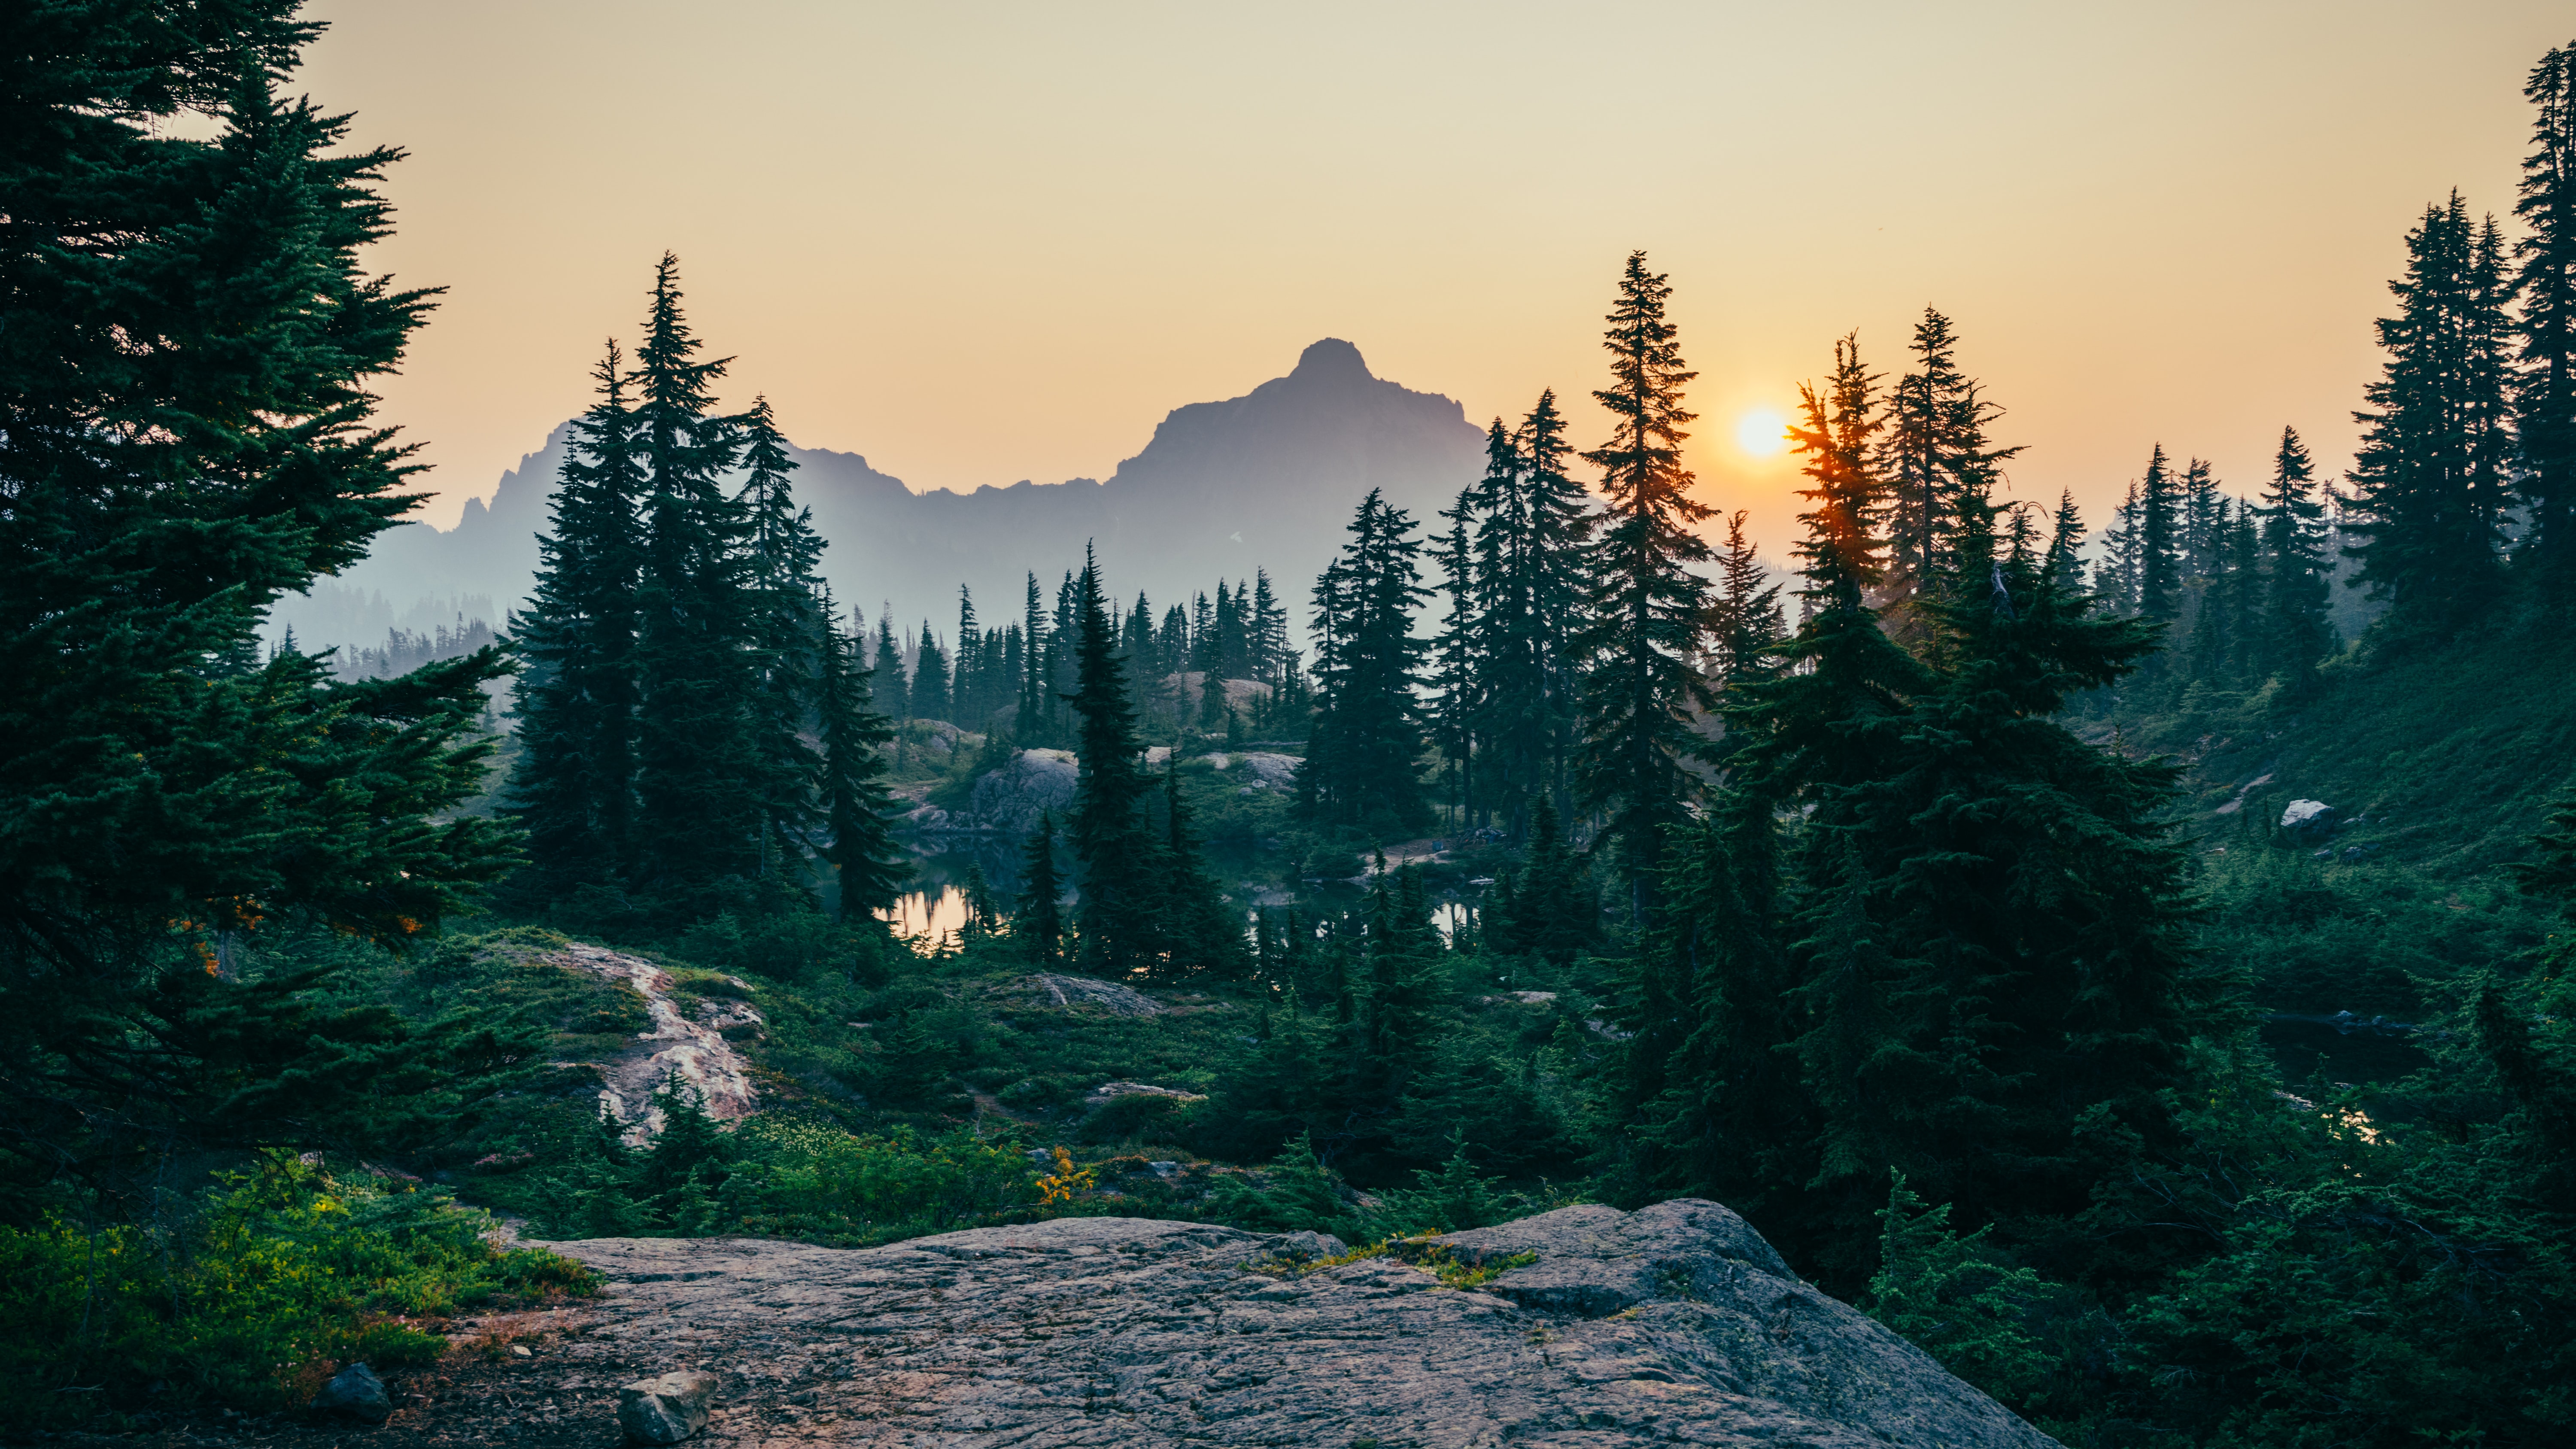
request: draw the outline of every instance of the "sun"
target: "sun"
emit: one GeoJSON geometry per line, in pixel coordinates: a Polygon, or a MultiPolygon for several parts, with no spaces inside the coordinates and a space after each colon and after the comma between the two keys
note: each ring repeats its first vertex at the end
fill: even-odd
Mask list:
{"type": "Polygon", "coordinates": [[[1787,422],[1782,414],[1771,408],[1761,407],[1746,412],[1738,420],[1735,431],[1736,443],[1744,453],[1756,457],[1768,457],[1778,454],[1787,446],[1787,422]]]}

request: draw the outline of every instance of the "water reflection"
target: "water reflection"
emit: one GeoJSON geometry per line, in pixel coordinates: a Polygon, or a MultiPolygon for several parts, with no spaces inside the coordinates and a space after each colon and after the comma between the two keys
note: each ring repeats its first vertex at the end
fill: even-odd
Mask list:
{"type": "Polygon", "coordinates": [[[908,938],[921,937],[943,938],[950,932],[962,928],[967,916],[965,894],[954,885],[940,884],[925,889],[905,892],[892,907],[877,912],[879,918],[889,923],[898,937],[908,938]]]}

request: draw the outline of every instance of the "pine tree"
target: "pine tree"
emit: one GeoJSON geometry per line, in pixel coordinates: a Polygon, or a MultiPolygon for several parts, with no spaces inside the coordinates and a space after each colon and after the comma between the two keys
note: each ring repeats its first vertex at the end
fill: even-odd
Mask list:
{"type": "Polygon", "coordinates": [[[962,729],[980,730],[986,721],[983,711],[983,681],[978,677],[984,642],[968,586],[959,585],[959,628],[954,659],[951,689],[952,708],[948,717],[962,729]]]}
{"type": "Polygon", "coordinates": [[[2576,582],[2576,43],[2550,49],[2530,72],[2523,95],[2536,107],[2532,151],[2524,160],[2515,213],[2530,230],[2515,246],[2517,288],[2521,299],[2519,373],[2515,380],[2515,421],[2525,474],[2520,486],[2531,507],[2528,546],[2558,589],[2576,582]]]}
{"type": "Polygon", "coordinates": [[[1882,584],[1883,601],[1899,611],[1890,617],[1905,638],[1914,638],[1915,628],[1904,608],[1953,564],[1945,555],[1964,497],[1985,497],[1999,478],[1999,468],[2022,450],[1991,448],[1985,433],[2001,410],[1981,397],[1978,383],[1963,372],[1956,360],[1957,334],[1949,318],[1928,305],[1910,340],[1915,365],[1890,388],[1876,469],[1885,490],[1883,523],[1890,544],[1888,573],[1882,584]]]}
{"type": "Polygon", "coordinates": [[[889,604],[882,610],[871,662],[873,698],[887,718],[899,721],[913,718],[904,652],[896,635],[889,604]]]}
{"type": "Polygon", "coordinates": [[[1627,261],[1604,343],[1613,356],[1613,385],[1593,395],[1615,418],[1615,434],[1604,446],[1581,456],[1601,470],[1608,507],[1594,557],[1585,631],[1576,647],[1592,666],[1582,685],[1581,798],[1604,818],[1604,835],[1618,845],[1633,920],[1643,928],[1665,828],[1684,820],[1692,784],[1682,762],[1704,748],[1692,727],[1692,710],[1711,707],[1714,697],[1692,668],[1706,614],[1705,585],[1690,567],[1708,561],[1711,550],[1692,528],[1715,511],[1688,496],[1693,475],[1681,465],[1680,447],[1693,416],[1682,407],[1683,387],[1697,375],[1686,369],[1665,311],[1671,286],[1636,252],[1627,261]]]}
{"type": "Polygon", "coordinates": [[[1152,905],[1157,946],[1151,973],[1164,980],[1178,980],[1200,975],[1229,980],[1241,975],[1246,964],[1243,914],[1225,904],[1217,882],[1210,876],[1181,786],[1179,755],[1169,757],[1164,773],[1164,832],[1161,851],[1148,864],[1154,899],[1152,905]]]}
{"type": "Polygon", "coordinates": [[[925,619],[915,650],[915,660],[910,687],[910,701],[914,719],[953,722],[955,713],[951,684],[951,663],[925,619]]]}
{"type": "Polygon", "coordinates": [[[1730,688],[1768,678],[1772,670],[1770,655],[1786,635],[1785,616],[1779,600],[1780,586],[1771,582],[1745,529],[1748,513],[1741,509],[1727,518],[1727,539],[1720,559],[1719,587],[1712,605],[1708,633],[1724,685],[1730,688]]]}
{"type": "Polygon", "coordinates": [[[1020,904],[1012,923],[1012,933],[1037,965],[1051,965],[1057,960],[1065,932],[1061,909],[1063,889],[1056,867],[1056,831],[1051,812],[1043,810],[1038,830],[1030,836],[1023,849],[1020,904]]]}
{"type": "Polygon", "coordinates": [[[2295,689],[2311,679],[2310,670],[2334,644],[2328,612],[2333,565],[2322,521],[2326,510],[2317,497],[2313,461],[2294,429],[2285,427],[2276,456],[2274,474],[2260,509],[2260,550],[2263,587],[2255,669],[2295,689]]]}
{"type": "Polygon", "coordinates": [[[637,593],[642,547],[630,411],[615,341],[595,371],[599,400],[572,425],[552,510],[553,532],[538,539],[540,562],[529,608],[510,622],[517,650],[526,664],[516,685],[520,751],[511,782],[512,812],[528,832],[532,859],[520,887],[544,895],[616,879],[633,850],[637,688],[636,669],[637,593]]]}
{"type": "Polygon", "coordinates": [[[1356,511],[1341,553],[1319,578],[1314,591],[1318,660],[1314,671],[1318,705],[1306,758],[1299,772],[1301,810],[1316,820],[1361,825],[1377,819],[1394,826],[1417,827],[1431,815],[1417,771],[1424,746],[1416,688],[1424,645],[1412,632],[1412,611],[1431,592],[1420,584],[1418,560],[1422,547],[1413,518],[1373,488],[1356,511]]]}
{"type": "Polygon", "coordinates": [[[0,654],[9,682],[0,722],[0,1090],[12,1106],[5,1142],[15,1225],[48,1211],[52,1191],[100,1188],[74,1210],[93,1222],[139,1204],[164,1212],[176,1162],[224,1162],[251,1146],[373,1151],[419,1126],[424,1141],[490,1077],[453,1030],[428,1029],[291,972],[253,980],[221,971],[224,945],[310,924],[399,950],[438,926],[510,865],[515,831],[457,808],[484,786],[483,685],[507,670],[494,648],[387,679],[335,681],[315,657],[288,652],[249,672],[210,679],[205,666],[253,641],[271,603],[353,563],[422,496],[402,491],[409,449],[375,421],[376,394],[433,300],[366,271],[393,213],[380,188],[398,150],[346,148],[351,119],[280,97],[316,27],[282,0],[184,6],[163,2],[11,11],[5,248],[0,248],[0,557],[0,654]]]}
{"type": "Polygon", "coordinates": [[[745,513],[750,620],[747,642],[758,677],[751,730],[762,828],[758,870],[764,878],[779,869],[795,880],[821,822],[816,804],[823,759],[807,737],[814,724],[824,636],[833,626],[824,612],[819,566],[825,544],[813,527],[810,511],[795,503],[789,476],[796,466],[763,395],[740,420],[741,460],[749,472],[738,499],[745,513]]]}
{"type": "MultiPolygon", "coordinates": [[[[840,629],[828,589],[818,603],[823,626],[817,672],[814,712],[821,753],[816,799],[826,838],[821,854],[838,879],[840,918],[847,923],[894,904],[905,874],[902,852],[891,836],[892,798],[883,781],[886,765],[883,749],[895,737],[891,722],[873,708],[869,695],[870,673],[858,664],[865,616],[855,614],[849,632],[840,629]]],[[[889,659],[900,677],[900,657],[889,659]]]]}
{"type": "MultiPolygon", "coordinates": [[[[1081,869],[1080,937],[1085,967],[1115,978],[1149,965],[1158,941],[1153,873],[1157,845],[1144,819],[1143,804],[1147,793],[1125,661],[1118,650],[1115,622],[1104,599],[1098,566],[1088,551],[1076,589],[1076,691],[1067,699],[1078,720],[1076,747],[1080,773],[1069,824],[1072,843],[1081,869]]],[[[1138,615],[1146,609],[1140,595],[1138,615]]]]}
{"type": "Polygon", "coordinates": [[[1432,643],[1432,735],[1453,780],[1454,802],[1461,829],[1476,820],[1474,782],[1480,639],[1479,588],[1469,532],[1476,490],[1471,486],[1442,516],[1450,521],[1450,530],[1440,541],[1435,555],[1442,571],[1440,591],[1447,601],[1440,629],[1432,643]]]}
{"type": "Polygon", "coordinates": [[[637,875],[643,886],[675,901],[726,876],[750,876],[757,867],[761,763],[753,737],[759,683],[750,646],[752,623],[743,506],[722,487],[736,456],[735,427],[714,411],[713,387],[727,363],[696,359],[701,346],[682,315],[676,258],[667,252],[659,262],[637,366],[636,451],[645,489],[646,544],[639,587],[637,875]]]}
{"type": "Polygon", "coordinates": [[[2421,624],[2447,628],[2489,597],[2497,583],[2497,552],[2509,490],[2511,451],[2505,391],[2508,284],[2503,274],[2502,245],[2491,218],[2480,228],[2455,191],[2445,205],[2431,206],[2407,238],[2408,272],[2390,288],[2400,301],[2399,315],[2376,324],[2387,357],[2382,376],[2365,390],[2370,410],[2353,414],[2365,429],[2352,472],[2354,520],[2346,526],[2365,541],[2345,552],[2361,561],[2356,582],[2421,624]]]}
{"type": "Polygon", "coordinates": [[[1048,669],[1054,645],[1047,629],[1044,604],[1035,573],[1027,572],[1023,630],[1024,641],[1019,680],[1018,710],[1013,734],[1023,747],[1041,747],[1053,741],[1055,700],[1048,669]]]}
{"type": "Polygon", "coordinates": [[[2159,623],[2173,619],[2180,612],[2183,563],[2181,549],[2183,526],[2178,485],[2159,441],[2153,448],[2147,470],[2137,487],[2136,517],[2130,526],[2135,532],[2136,613],[2159,623]]]}
{"type": "Polygon", "coordinates": [[[1278,600],[1265,570],[1256,570],[1253,597],[1249,610],[1248,635],[1252,677],[1276,688],[1289,654],[1287,609],[1278,600]]]}
{"type": "Polygon", "coordinates": [[[1573,643],[1589,585],[1587,557],[1595,521],[1587,496],[1565,471],[1572,452],[1551,392],[1544,392],[1517,430],[1507,433],[1498,418],[1489,433],[1486,474],[1477,486],[1476,565],[1482,599],[1477,644],[1477,729],[1485,755],[1482,796],[1489,809],[1502,812],[1514,839],[1527,835],[1529,802],[1540,792],[1554,796],[1561,816],[1569,801],[1567,765],[1579,727],[1580,674],[1573,643]]]}

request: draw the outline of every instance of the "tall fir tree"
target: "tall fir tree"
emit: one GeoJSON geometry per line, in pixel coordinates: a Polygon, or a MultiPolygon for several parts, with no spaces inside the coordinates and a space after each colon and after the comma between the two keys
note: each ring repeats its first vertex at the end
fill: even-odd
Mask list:
{"type": "Polygon", "coordinates": [[[910,720],[913,716],[904,651],[895,631],[889,603],[882,611],[871,659],[872,695],[882,712],[891,720],[910,720]]]}
{"type": "Polygon", "coordinates": [[[1314,671],[1318,704],[1305,759],[1299,771],[1300,810],[1327,823],[1364,825],[1374,819],[1405,828],[1425,824],[1430,814],[1417,768],[1425,746],[1417,697],[1424,644],[1413,632],[1413,611],[1431,592],[1419,582],[1421,543],[1412,517],[1372,489],[1356,510],[1341,552],[1319,578],[1314,591],[1318,659],[1314,671]]]}
{"type": "Polygon", "coordinates": [[[913,676],[908,687],[913,718],[953,723],[954,709],[951,662],[925,619],[914,652],[913,676]]]}
{"type": "Polygon", "coordinates": [[[2285,426],[2277,452],[2273,475],[2257,514],[2263,583],[2256,669],[2298,693],[2313,681],[2312,668],[2333,646],[2333,629],[2328,614],[2333,567],[2311,456],[2294,429],[2285,426]]]}
{"type": "Polygon", "coordinates": [[[1576,647],[1590,665],[1582,691],[1581,799],[1603,820],[1603,835],[1616,845],[1632,919],[1644,928],[1665,829],[1686,819],[1693,781],[1683,762],[1704,748],[1693,727],[1694,711],[1714,705],[1713,695],[1693,669],[1706,615],[1705,583],[1692,568],[1711,559],[1708,545],[1693,529],[1715,511],[1689,496],[1692,474],[1682,465],[1680,449],[1694,416],[1683,407],[1683,388],[1692,380],[1665,309],[1672,289],[1638,251],[1625,264],[1604,344],[1612,356],[1613,385],[1593,394],[1615,422],[1611,440],[1582,457],[1601,470],[1607,506],[1594,555],[1585,631],[1576,647]]]}
{"type": "Polygon", "coordinates": [[[1081,868],[1079,934],[1085,968],[1114,977],[1150,966],[1159,940],[1153,872],[1157,850],[1142,807],[1148,793],[1125,659],[1119,649],[1118,626],[1107,605],[1096,560],[1088,552],[1076,586],[1076,689],[1066,700],[1077,718],[1076,747],[1080,775],[1069,821],[1071,843],[1081,868]]]}
{"type": "Polygon", "coordinates": [[[757,869],[761,763],[754,738],[759,678],[750,646],[753,625],[742,505],[724,488],[724,475],[737,461],[736,428],[715,409],[714,387],[727,361],[699,359],[701,343],[684,320],[676,257],[666,252],[657,266],[643,341],[637,352],[636,453],[645,490],[646,544],[639,588],[637,879],[647,890],[676,902],[726,876],[751,876],[757,869]]]}
{"type": "MultiPolygon", "coordinates": [[[[821,750],[816,795],[824,836],[821,854],[836,874],[839,918],[848,923],[894,904],[906,875],[905,858],[891,834],[892,798],[884,782],[885,748],[895,735],[890,721],[873,707],[869,691],[871,673],[860,665],[866,620],[858,613],[845,633],[827,589],[817,601],[822,624],[814,703],[815,727],[821,750]]],[[[900,675],[900,657],[889,660],[900,675]]]]}
{"type": "Polygon", "coordinates": [[[1276,688],[1289,652],[1288,615],[1286,607],[1279,601],[1265,570],[1256,570],[1247,628],[1252,677],[1276,688]]]}
{"type": "MultiPolygon", "coordinates": [[[[375,420],[376,395],[435,296],[367,272],[393,216],[382,186],[399,150],[348,147],[352,118],[281,96],[319,27],[283,0],[157,3],[12,10],[0,347],[0,654],[9,682],[0,729],[0,1085],[12,1107],[1,1148],[13,1226],[38,1230],[60,1191],[99,1190],[76,1206],[95,1242],[127,1208],[148,1210],[159,1242],[186,1163],[214,1164],[256,1147],[376,1152],[407,1123],[449,1131],[479,1073],[459,1037],[290,972],[250,980],[230,967],[235,943],[304,926],[399,949],[436,928],[509,864],[515,831],[460,810],[491,766],[481,688],[507,667],[494,648],[386,679],[335,681],[316,657],[290,652],[236,675],[207,669],[254,640],[270,604],[352,564],[425,495],[404,491],[409,448],[375,420]]],[[[58,1291],[110,1303],[111,1279],[76,1268],[58,1291]]]]}
{"type": "Polygon", "coordinates": [[[2386,356],[2381,377],[2366,387],[2367,410],[2353,414],[2364,430],[2351,473],[2354,519],[2345,526],[2363,541],[2345,551],[2361,563],[2355,582],[2408,618],[2437,629],[2452,627],[2491,596],[2498,583],[2497,552],[2510,495],[2511,445],[2506,389],[2509,283],[2504,275],[2501,240],[2492,222],[2474,223],[2458,193],[2431,207],[2407,236],[2407,274],[2390,285],[2401,306],[2376,326],[2386,356]]]}
{"type": "Polygon", "coordinates": [[[967,585],[959,585],[959,627],[952,664],[953,676],[951,686],[952,708],[947,716],[962,729],[980,729],[982,722],[982,681],[978,678],[984,639],[967,585]]]}
{"type": "Polygon", "coordinates": [[[2154,445],[2144,476],[2137,483],[2136,517],[2127,525],[2134,530],[2135,613],[2161,623],[2177,617],[2182,605],[2182,503],[2179,484],[2160,442],[2154,445]]]}
{"type": "Polygon", "coordinates": [[[2529,73],[2523,95],[2536,108],[2531,151],[2523,163],[2515,212],[2528,230],[2515,246],[2520,330],[2515,383],[2515,422],[2525,473],[2520,486],[2530,508],[2528,546],[2557,590],[2576,587],[2576,42],[2550,49],[2529,73]]]}
{"type": "Polygon", "coordinates": [[[1020,901],[1012,923],[1012,933],[1033,962],[1041,966],[1055,964],[1060,954],[1065,933],[1062,911],[1063,886],[1056,865],[1057,837],[1052,812],[1042,810],[1039,827],[1023,846],[1020,901]]]}
{"type": "Polygon", "coordinates": [[[614,882],[629,862],[634,843],[637,686],[637,591],[641,569],[640,486],[621,354],[613,339],[595,373],[598,399],[572,426],[552,508],[553,532],[538,539],[539,565],[529,606],[510,627],[524,667],[515,685],[519,750],[510,785],[511,812],[528,832],[532,859],[517,888],[550,897],[570,887],[614,882]]]}
{"type": "Polygon", "coordinates": [[[1431,645],[1433,703],[1431,709],[1433,741],[1445,760],[1460,828],[1474,825],[1479,671],[1480,591],[1469,528],[1475,509],[1475,490],[1471,486],[1443,516],[1451,527],[1440,539],[1435,555],[1441,569],[1440,593],[1446,601],[1440,627],[1431,645]]]}
{"type": "Polygon", "coordinates": [[[1727,536],[1719,562],[1718,588],[1712,602],[1708,636],[1721,685],[1730,689],[1766,678],[1772,673],[1771,655],[1786,635],[1786,620],[1780,601],[1780,585],[1772,582],[1745,527],[1750,514],[1741,509],[1727,517],[1727,536]]]}
{"type": "Polygon", "coordinates": [[[746,587],[750,593],[748,643],[757,677],[751,737],[760,813],[759,874],[796,880],[823,822],[816,803],[824,759],[809,739],[814,729],[826,631],[837,626],[825,616],[819,567],[825,544],[813,527],[810,511],[795,502],[791,476],[796,466],[764,395],[740,418],[741,461],[748,473],[738,498],[745,515],[746,587]]]}
{"type": "Polygon", "coordinates": [[[1024,639],[1014,736],[1024,748],[1050,745],[1054,737],[1055,696],[1048,677],[1048,663],[1052,656],[1053,642],[1048,633],[1044,603],[1034,570],[1027,572],[1023,628],[1024,639]]]}
{"type": "Polygon", "coordinates": [[[1477,486],[1476,562],[1482,595],[1478,653],[1478,730],[1487,750],[1484,796],[1515,840],[1527,835],[1530,802],[1541,793],[1553,796],[1561,816],[1570,802],[1567,768],[1579,727],[1580,677],[1575,642],[1589,584],[1589,547],[1596,520],[1583,489],[1566,472],[1572,451],[1552,392],[1544,392],[1517,429],[1507,432],[1498,418],[1489,432],[1486,473],[1477,486]]]}

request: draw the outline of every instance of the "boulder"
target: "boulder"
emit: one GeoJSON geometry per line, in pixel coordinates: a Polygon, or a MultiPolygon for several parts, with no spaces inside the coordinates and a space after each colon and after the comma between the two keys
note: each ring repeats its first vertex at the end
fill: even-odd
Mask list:
{"type": "Polygon", "coordinates": [[[679,1371],[624,1385],[619,1392],[618,1421],[629,1443],[659,1445],[679,1443],[699,1433],[708,1423],[711,1399],[720,1381],[715,1375],[696,1371],[679,1371]]]}
{"type": "Polygon", "coordinates": [[[1232,767],[1248,775],[1248,785],[1273,790],[1294,789],[1296,771],[1302,761],[1293,756],[1270,752],[1247,752],[1233,757],[1232,767]]]}
{"type": "Polygon", "coordinates": [[[356,1363],[345,1368],[328,1381],[309,1404],[314,1411],[372,1425],[382,1424],[391,1414],[392,1404],[383,1384],[367,1363],[356,1363]]]}
{"type": "Polygon", "coordinates": [[[746,1388],[716,1408],[707,1433],[739,1442],[778,1442],[780,1415],[798,1417],[797,1442],[966,1446],[1474,1445],[1801,1444],[1827,1449],[1939,1444],[1954,1449],[2047,1449],[2053,1442],[1872,1320],[1797,1279],[1748,1224],[1719,1204],[1684,1199],[1629,1214],[1593,1205],[1400,1247],[1414,1262],[1376,1255],[1324,1267],[1340,1245],[1319,1235],[1265,1235],[1182,1221],[1085,1217],[971,1230],[860,1251],[765,1240],[617,1239],[550,1245],[593,1266],[613,1284],[559,1354],[566,1375],[687,1356],[746,1388]],[[1476,1288],[1448,1287],[1438,1274],[1464,1262],[1502,1270],[1476,1288]]]}
{"type": "Polygon", "coordinates": [[[1028,979],[1046,1002],[1056,1007],[1069,1008],[1081,1005],[1094,1005],[1120,1017],[1145,1018],[1169,1011],[1170,1007],[1126,985],[1089,978],[1051,973],[1042,973],[1028,979]]]}
{"type": "Polygon", "coordinates": [[[1023,839],[1037,830],[1042,813],[1052,812],[1060,828],[1073,801],[1079,777],[1076,756],[1064,750],[1037,749],[1020,751],[1008,765],[978,777],[962,821],[952,817],[947,828],[977,829],[1023,839]]]}
{"type": "Polygon", "coordinates": [[[2310,830],[2322,828],[2330,823],[2335,809],[2321,801],[2302,799],[2292,801],[2285,809],[2280,819],[2280,828],[2287,830],[2310,830]]]}
{"type": "Polygon", "coordinates": [[[1193,1102],[1206,1100],[1205,1095],[1179,1089],[1126,1081],[1111,1081],[1095,1089],[1084,1098],[1085,1107],[1095,1110],[1123,1097],[1152,1097],[1168,1099],[1177,1102],[1193,1102]]]}

